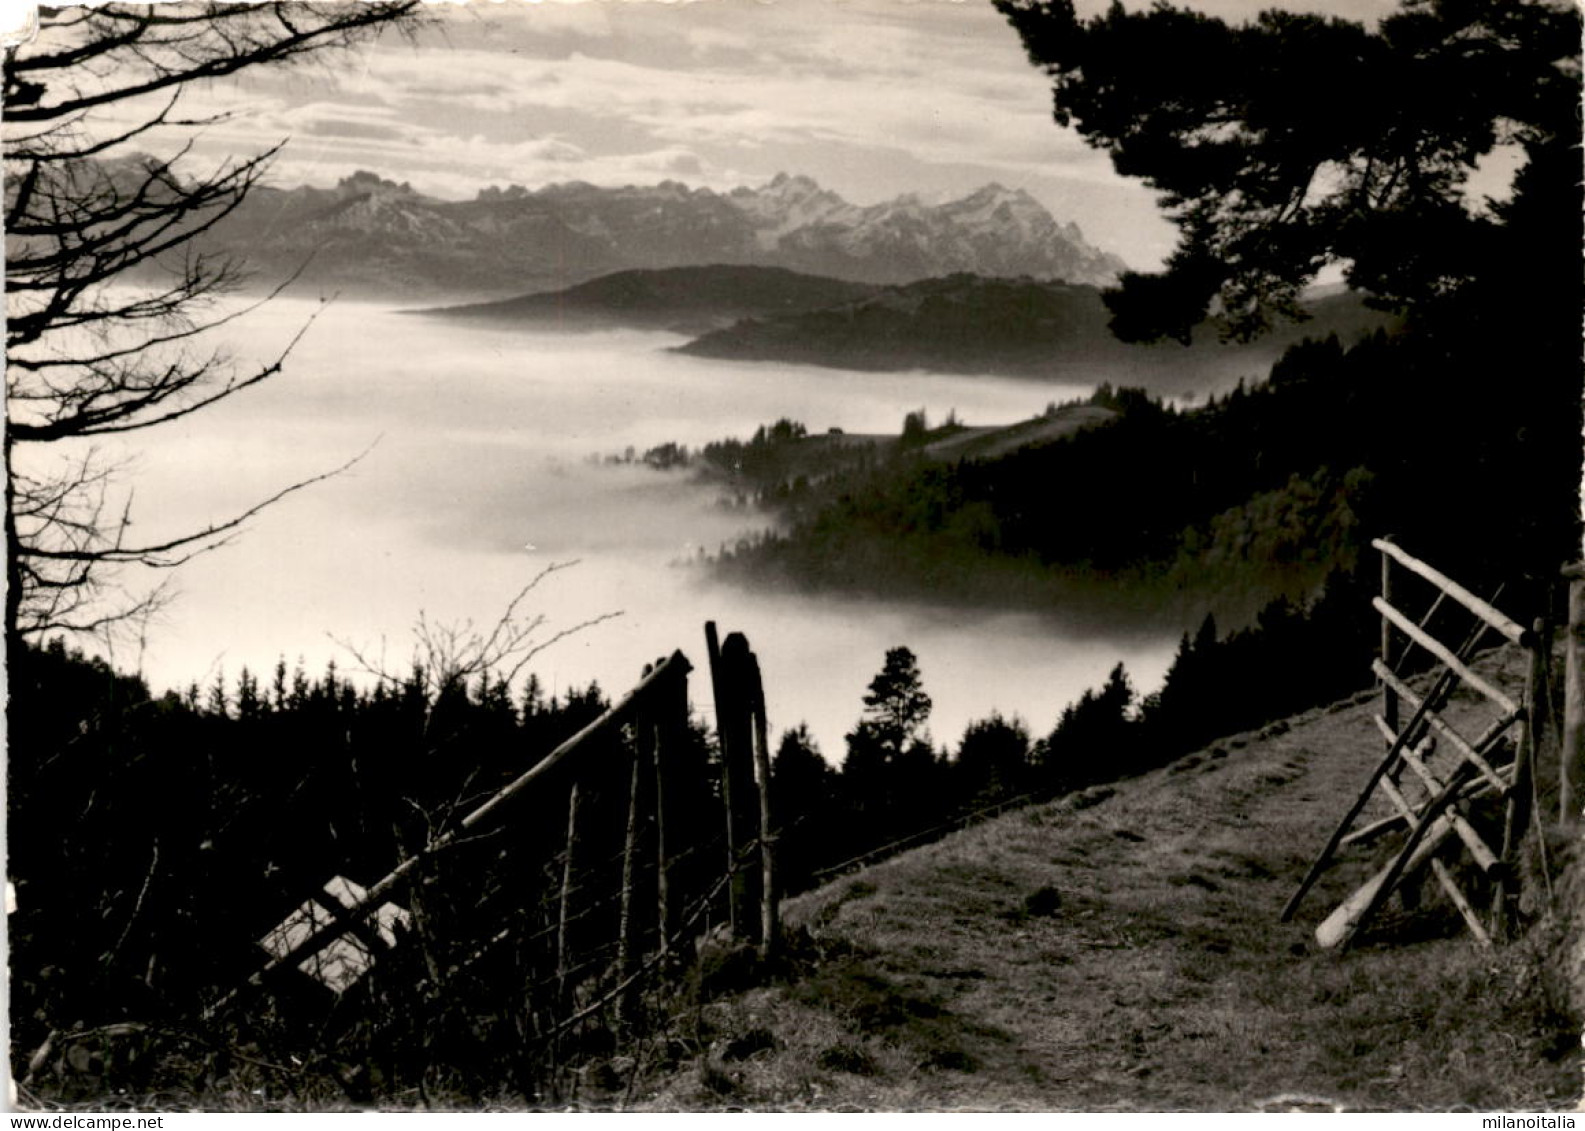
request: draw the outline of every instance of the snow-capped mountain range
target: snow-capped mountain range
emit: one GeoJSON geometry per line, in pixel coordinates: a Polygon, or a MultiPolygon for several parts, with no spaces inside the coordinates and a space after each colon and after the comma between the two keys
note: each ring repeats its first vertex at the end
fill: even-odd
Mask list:
{"type": "Polygon", "coordinates": [[[892,284],[961,272],[1105,285],[1126,267],[1117,257],[1090,244],[1074,223],[1060,223],[1028,193],[991,184],[959,200],[931,206],[910,194],[867,207],[853,204],[807,177],[780,174],[761,187],[718,192],[668,181],[652,186],[601,187],[577,181],[530,189],[518,186],[484,188],[472,201],[442,201],[371,173],[359,172],[332,188],[256,189],[242,207],[204,237],[205,249],[234,251],[246,259],[260,282],[300,269],[305,282],[371,296],[500,295],[555,289],[619,270],[717,264],[776,266],[856,282],[892,284]]]}

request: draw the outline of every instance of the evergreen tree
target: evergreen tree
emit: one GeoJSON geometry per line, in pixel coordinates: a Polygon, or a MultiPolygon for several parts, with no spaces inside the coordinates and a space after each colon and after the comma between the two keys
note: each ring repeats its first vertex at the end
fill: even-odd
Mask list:
{"type": "Polygon", "coordinates": [[[897,757],[892,769],[890,782],[894,815],[891,837],[897,839],[935,826],[962,807],[962,799],[954,794],[951,787],[950,764],[943,753],[938,753],[928,740],[921,738],[911,741],[897,757]]]}
{"type": "Polygon", "coordinates": [[[1017,718],[1009,720],[996,712],[987,718],[970,722],[961,739],[953,766],[953,784],[956,795],[965,806],[973,808],[994,804],[1024,793],[1030,785],[1031,741],[1027,726],[1017,718]]]}
{"type": "Polygon", "coordinates": [[[805,722],[784,732],[772,761],[773,800],[778,823],[784,827],[821,808],[830,801],[834,771],[821,754],[805,722]]]}
{"type": "Polygon", "coordinates": [[[883,668],[871,682],[863,700],[865,706],[864,723],[872,729],[875,739],[894,756],[902,752],[906,745],[918,738],[933,706],[931,698],[924,690],[916,656],[909,648],[900,646],[887,651],[883,668]]]}
{"type": "Polygon", "coordinates": [[[216,717],[224,718],[229,717],[228,706],[228,699],[223,670],[217,669],[214,680],[209,689],[206,704],[208,713],[216,717]]]}
{"type": "Polygon", "coordinates": [[[805,724],[801,724],[784,732],[772,763],[772,796],[779,851],[778,864],[783,892],[792,893],[810,886],[815,868],[835,858],[832,842],[836,795],[836,774],[824,758],[805,724]]]}
{"type": "Polygon", "coordinates": [[[889,802],[892,762],[898,753],[882,740],[875,726],[862,720],[845,738],[846,752],[840,770],[840,784],[843,800],[854,816],[870,827],[850,826],[845,830],[848,837],[867,839],[873,835],[876,822],[889,821],[889,802]]]}
{"type": "Polygon", "coordinates": [[[264,703],[259,691],[258,679],[244,666],[239,674],[236,694],[237,716],[240,720],[251,720],[260,717],[264,712],[264,703]]]}
{"type": "Polygon", "coordinates": [[[1145,698],[1140,707],[1141,742],[1153,751],[1165,753],[1192,748],[1215,735],[1215,688],[1218,681],[1216,654],[1218,642],[1215,618],[1208,612],[1193,638],[1185,633],[1160,689],[1145,698]]]}
{"type": "MultiPolygon", "coordinates": [[[[1463,190],[1477,163],[1500,144],[1517,145],[1535,168],[1578,145],[1580,15],[1574,4],[1541,0],[1410,0],[1371,31],[1358,22],[1271,10],[1241,25],[1163,4],[1131,13],[1116,3],[1103,15],[1080,21],[1071,0],[995,0],[1023,39],[1032,61],[1052,77],[1056,120],[1110,154],[1118,173],[1141,178],[1157,192],[1182,238],[1162,275],[1128,275],[1111,303],[1124,337],[1185,336],[1216,300],[1229,327],[1244,334],[1261,330],[1273,315],[1293,315],[1299,291],[1328,263],[1346,264],[1350,283],[1396,305],[1441,305],[1485,271],[1487,258],[1548,254],[1542,244],[1513,246],[1524,227],[1511,213],[1466,206],[1463,190]]],[[[1579,226],[1577,154],[1562,181],[1579,226]]],[[[1562,237],[1556,229],[1534,235],[1554,244],[1562,237]]],[[[1577,240],[1569,244],[1578,286],[1577,240]]]]}
{"type": "Polygon", "coordinates": [[[1101,690],[1087,690],[1078,701],[1065,708],[1057,725],[1037,753],[1045,787],[1054,791],[1071,789],[1101,781],[1110,781],[1138,770],[1137,724],[1128,715],[1135,696],[1122,663],[1115,665],[1101,690]]]}

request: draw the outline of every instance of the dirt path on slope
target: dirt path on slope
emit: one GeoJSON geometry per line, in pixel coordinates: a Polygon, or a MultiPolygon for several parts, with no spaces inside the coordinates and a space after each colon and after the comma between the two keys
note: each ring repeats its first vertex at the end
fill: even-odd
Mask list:
{"type": "MultiPolygon", "coordinates": [[[[785,915],[817,957],[796,978],[710,1003],[693,1018],[696,1062],[637,1091],[643,1107],[876,1110],[1242,1110],[1296,1106],[1378,1109],[1572,1109],[1580,1074],[1551,980],[1538,975],[1527,943],[1483,953],[1440,898],[1407,912],[1395,900],[1361,946],[1343,955],[1317,949],[1312,927],[1382,860],[1381,851],[1348,853],[1322,880],[1292,924],[1279,923],[1280,908],[1383,752],[1369,701],[1314,712],[1210,747],[1149,775],[1008,815],[789,901],[785,915]]],[[[1518,658],[1498,652],[1481,665],[1509,684],[1518,677],[1518,658]]]]}

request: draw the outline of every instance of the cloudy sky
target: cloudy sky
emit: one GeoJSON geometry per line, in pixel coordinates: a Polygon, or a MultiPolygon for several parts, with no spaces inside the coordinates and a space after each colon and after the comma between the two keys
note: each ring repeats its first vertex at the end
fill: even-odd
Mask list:
{"type": "MultiPolygon", "coordinates": [[[[1107,161],[1051,121],[1047,83],[1026,60],[1017,37],[986,0],[594,0],[530,3],[509,1],[432,8],[436,25],[410,40],[394,33],[333,62],[234,80],[204,95],[242,110],[236,119],[208,131],[201,148],[215,154],[291,138],[273,174],[276,184],[326,184],[365,168],[445,198],[468,198],[486,184],[530,186],[579,179],[599,184],[652,183],[669,178],[718,189],[762,182],[781,170],[805,174],[861,204],[913,191],[930,200],[962,195],[992,180],[1030,191],[1061,219],[1077,221],[1091,239],[1142,268],[1155,266],[1172,241],[1146,190],[1112,175],[1107,161]]],[[[1369,20],[1394,6],[1385,0],[1313,0],[1329,13],[1369,20]]],[[[1197,6],[1227,16],[1248,16],[1271,0],[1206,0],[1197,6]]]]}

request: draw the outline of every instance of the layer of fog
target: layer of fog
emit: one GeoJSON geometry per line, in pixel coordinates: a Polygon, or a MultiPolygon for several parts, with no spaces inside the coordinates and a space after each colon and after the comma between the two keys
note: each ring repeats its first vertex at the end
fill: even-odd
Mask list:
{"type": "MultiPolygon", "coordinates": [[[[528,605],[548,618],[541,637],[609,612],[622,614],[553,645],[533,665],[545,687],[558,692],[596,680],[612,695],[625,690],[648,661],[679,648],[703,668],[703,621],[746,633],[762,661],[774,731],[808,720],[827,756],[840,761],[843,735],[860,716],[862,694],[892,645],[913,648],[936,708],[930,726],[938,742],[955,742],[967,722],[996,710],[1021,716],[1043,733],[1067,704],[1121,659],[1142,691],[1158,683],[1176,643],[1169,638],[1071,638],[1039,618],[747,591],[713,584],[705,570],[679,565],[768,520],[717,506],[716,491],[680,474],[595,462],[603,455],[673,440],[693,446],[787,416],[818,429],[896,433],[905,412],[922,407],[937,421],[953,410],[968,423],[1012,422],[1085,390],[994,378],[862,373],[778,365],[705,362],[666,352],[671,335],[620,332],[557,336],[455,325],[358,304],[324,308],[280,377],[111,453],[134,455],[136,538],[149,542],[230,516],[280,488],[366,453],[352,469],[268,509],[232,544],[187,564],[176,577],[181,595],[138,639],[122,638],[113,656],[124,667],[140,667],[156,691],[300,660],[316,676],[332,658],[345,674],[358,666],[346,644],[400,672],[412,655],[414,622],[488,626],[524,584],[549,563],[579,562],[547,579],[528,605]]],[[[311,304],[279,300],[226,332],[238,360],[272,356],[315,310],[311,304]]],[[[708,681],[693,683],[694,703],[709,717],[708,681]]]]}

